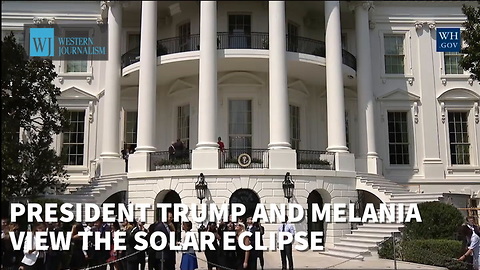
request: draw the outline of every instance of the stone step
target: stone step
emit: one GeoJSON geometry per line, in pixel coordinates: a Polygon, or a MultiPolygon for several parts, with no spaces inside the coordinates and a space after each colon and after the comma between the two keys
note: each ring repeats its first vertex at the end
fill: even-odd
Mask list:
{"type": "Polygon", "coordinates": [[[375,245],[365,243],[347,242],[341,240],[340,242],[336,243],[335,242],[335,247],[354,247],[358,248],[367,249],[371,251],[373,250],[377,250],[379,248],[375,245]]]}
{"type": "Polygon", "coordinates": [[[353,237],[352,235],[348,235],[344,238],[342,238],[343,241],[359,243],[362,243],[376,245],[384,240],[384,238],[378,239],[380,238],[371,239],[373,238],[359,237],[353,237]]]}
{"type": "Polygon", "coordinates": [[[370,250],[367,248],[358,247],[352,246],[340,246],[336,245],[334,247],[330,248],[329,248],[327,252],[335,251],[340,252],[351,253],[355,254],[351,257],[353,257],[359,254],[363,256],[367,255],[367,257],[370,253],[370,250]]]}
{"type": "Polygon", "coordinates": [[[348,237],[366,238],[373,239],[379,239],[380,241],[383,240],[383,239],[391,236],[391,233],[379,232],[375,233],[371,233],[359,231],[353,231],[352,234],[348,235],[348,237]]]}
{"type": "Polygon", "coordinates": [[[359,226],[357,230],[351,232],[361,232],[373,234],[378,233],[386,233],[399,232],[398,227],[396,230],[393,226],[393,228],[373,228],[369,227],[359,226]]]}
{"type": "Polygon", "coordinates": [[[354,260],[358,260],[362,261],[364,260],[364,256],[361,255],[353,252],[338,251],[332,250],[333,251],[328,251],[322,252],[319,254],[325,255],[342,258],[354,260]]]}

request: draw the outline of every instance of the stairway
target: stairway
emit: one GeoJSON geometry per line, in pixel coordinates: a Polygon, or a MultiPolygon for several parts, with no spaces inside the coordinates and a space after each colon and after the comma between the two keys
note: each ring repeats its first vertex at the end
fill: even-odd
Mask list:
{"type": "MultiPolygon", "coordinates": [[[[335,243],[333,248],[330,248],[321,254],[357,260],[363,260],[367,257],[378,257],[377,251],[378,245],[386,239],[392,236],[392,233],[399,232],[403,225],[402,223],[365,223],[362,225],[358,225],[356,229],[341,238],[340,241],[335,243]]],[[[379,175],[363,174],[357,174],[357,189],[369,191],[375,195],[386,204],[393,203],[403,203],[407,204],[412,203],[420,203],[428,201],[439,201],[443,196],[441,193],[421,194],[409,191],[406,187],[402,186],[379,175]]],[[[398,209],[396,208],[396,217],[398,217],[398,209]]],[[[405,207],[406,212],[409,207],[405,207]]]]}
{"type": "Polygon", "coordinates": [[[100,205],[108,198],[112,195],[118,192],[122,191],[126,191],[128,187],[128,182],[125,174],[120,175],[95,178],[88,184],[80,187],[73,191],[69,194],[63,194],[47,197],[58,199],[64,202],[72,203],[75,209],[75,203],[92,203],[100,205]]]}

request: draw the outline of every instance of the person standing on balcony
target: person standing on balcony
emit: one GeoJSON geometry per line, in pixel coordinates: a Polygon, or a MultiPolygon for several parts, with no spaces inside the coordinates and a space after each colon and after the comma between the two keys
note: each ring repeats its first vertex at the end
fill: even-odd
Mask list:
{"type": "Polygon", "coordinates": [[[175,143],[173,140],[172,142],[168,149],[169,155],[169,160],[174,160],[176,156],[176,152],[175,143]]]}
{"type": "Polygon", "coordinates": [[[179,137],[174,145],[175,149],[175,158],[178,159],[182,159],[184,158],[184,154],[185,146],[179,137]]]}
{"type": "Polygon", "coordinates": [[[223,153],[225,149],[224,143],[222,141],[221,137],[218,137],[218,141],[217,142],[220,152],[221,152],[223,153]]]}

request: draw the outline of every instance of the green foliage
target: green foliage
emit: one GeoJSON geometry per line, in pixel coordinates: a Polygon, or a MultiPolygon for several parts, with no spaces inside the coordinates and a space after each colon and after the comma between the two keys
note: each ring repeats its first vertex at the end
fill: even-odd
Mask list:
{"type": "Polygon", "coordinates": [[[455,233],[463,221],[463,217],[460,211],[454,207],[454,206],[439,202],[425,202],[418,205],[419,210],[422,218],[422,222],[413,221],[405,224],[404,236],[406,240],[423,239],[455,239],[455,233]]]}
{"type": "MultiPolygon", "coordinates": [[[[466,264],[462,262],[458,262],[455,258],[458,258],[462,253],[462,242],[460,241],[443,239],[430,239],[426,240],[405,240],[396,242],[396,256],[397,260],[429,265],[446,267],[452,270],[466,270],[466,264]]],[[[379,245],[379,249],[378,253],[380,258],[393,259],[393,243],[391,238],[379,245]]]]}
{"type": "Polygon", "coordinates": [[[327,165],[331,165],[329,161],[328,160],[314,159],[305,159],[301,160],[298,160],[297,163],[300,164],[310,164],[327,165]]]}
{"type": "Polygon", "coordinates": [[[34,196],[44,193],[48,188],[62,192],[66,186],[64,181],[67,177],[63,164],[64,159],[56,154],[55,150],[51,148],[54,135],[61,133],[67,125],[64,109],[60,108],[57,102],[57,97],[60,93],[60,89],[52,84],[57,75],[51,60],[36,58],[28,59],[24,48],[17,43],[12,33],[5,37],[1,44],[2,62],[1,74],[2,78],[2,141],[1,145],[2,155],[2,199],[23,196],[34,196]],[[19,133],[21,128],[24,133],[19,133]]]}
{"type": "MultiPolygon", "coordinates": [[[[378,253],[380,258],[390,259],[394,260],[393,253],[393,237],[390,237],[379,245],[378,253]]],[[[397,238],[395,241],[395,254],[397,255],[394,257],[398,259],[401,258],[400,249],[400,242],[397,238]]]]}
{"type": "Polygon", "coordinates": [[[462,245],[461,241],[441,239],[431,239],[427,240],[414,240],[402,242],[401,247],[403,260],[411,262],[436,266],[447,266],[451,269],[467,269],[465,264],[459,262],[455,262],[454,258],[458,258],[461,254],[461,249],[462,245]]]}
{"type": "Polygon", "coordinates": [[[463,5],[462,12],[467,16],[466,20],[463,24],[465,29],[462,33],[462,37],[463,41],[468,45],[460,51],[465,54],[460,61],[460,66],[465,70],[471,72],[471,77],[475,80],[480,80],[480,1],[478,1],[479,5],[476,7],[463,5]]]}
{"type": "Polygon", "coordinates": [[[163,159],[158,161],[154,164],[157,166],[170,165],[177,165],[186,164],[190,164],[190,160],[188,159],[173,159],[171,160],[167,159],[163,159]]]}

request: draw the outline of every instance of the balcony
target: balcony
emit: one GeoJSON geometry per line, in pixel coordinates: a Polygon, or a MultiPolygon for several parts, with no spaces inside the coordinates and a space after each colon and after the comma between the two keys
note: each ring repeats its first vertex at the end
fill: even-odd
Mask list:
{"type": "MultiPolygon", "coordinates": [[[[254,32],[247,34],[232,34],[220,31],[217,35],[217,49],[252,49],[269,50],[269,37],[268,33],[254,32]]],[[[164,55],[199,50],[200,46],[200,34],[195,35],[167,38],[168,39],[157,40],[157,57],[164,55]]],[[[290,52],[295,52],[313,55],[325,58],[326,54],[325,46],[325,42],[308,38],[296,36],[286,36],[286,50],[290,52]]],[[[122,68],[140,61],[140,48],[138,47],[125,53],[122,57],[122,68]]],[[[342,50],[342,60],[343,64],[356,70],[356,58],[346,50],[342,50]]]]}
{"type": "Polygon", "coordinates": [[[149,153],[149,162],[150,160],[149,169],[150,171],[165,170],[178,170],[191,169],[191,150],[187,150],[181,153],[179,152],[175,155],[170,155],[168,151],[163,151],[153,152],[149,153]]]}
{"type": "Polygon", "coordinates": [[[296,150],[297,156],[297,169],[303,169],[326,170],[335,170],[335,153],[331,152],[322,151],[308,150],[296,150]]]}
{"type": "MultiPolygon", "coordinates": [[[[224,149],[224,151],[219,153],[219,169],[269,169],[269,149],[224,149]]],[[[149,171],[168,170],[182,170],[191,169],[191,160],[192,150],[187,150],[182,153],[177,153],[177,155],[170,155],[168,151],[161,151],[149,153],[149,171]]],[[[297,169],[324,170],[335,170],[335,154],[331,152],[311,150],[296,150],[297,156],[297,169]]]]}
{"type": "Polygon", "coordinates": [[[224,149],[224,151],[219,153],[220,169],[269,169],[269,153],[268,149],[224,149]]]}

